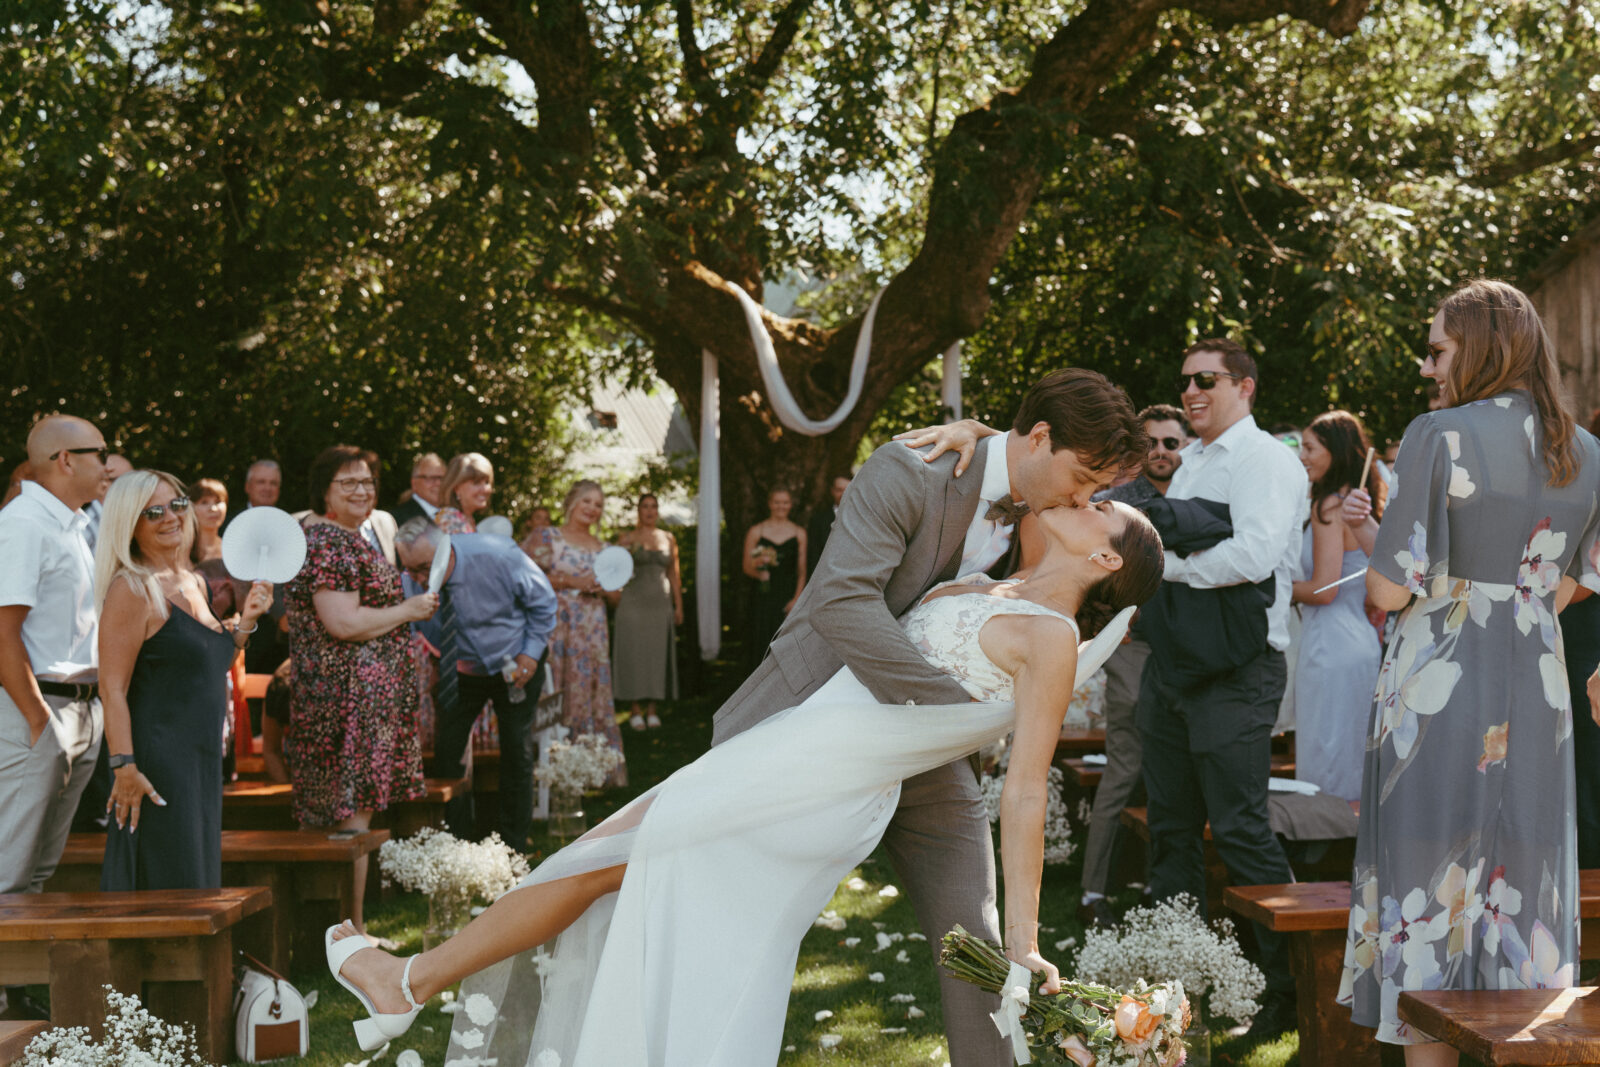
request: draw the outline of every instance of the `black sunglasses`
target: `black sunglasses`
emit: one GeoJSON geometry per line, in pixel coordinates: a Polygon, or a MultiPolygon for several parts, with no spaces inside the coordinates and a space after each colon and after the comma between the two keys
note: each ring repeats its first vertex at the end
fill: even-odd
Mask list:
{"type": "Polygon", "coordinates": [[[59,450],[48,457],[51,462],[63,453],[87,455],[94,454],[103,465],[106,461],[109,451],[108,446],[99,446],[96,447],[70,448],[59,450]]]}
{"type": "Polygon", "coordinates": [[[140,513],[142,517],[154,523],[162,520],[169,510],[175,516],[182,516],[190,510],[191,502],[187,497],[174,497],[167,505],[156,505],[145,508],[140,513]]]}
{"type": "Polygon", "coordinates": [[[1152,439],[1152,444],[1158,444],[1169,451],[1180,451],[1184,444],[1182,439],[1174,437],[1161,437],[1152,439]]]}
{"type": "Polygon", "coordinates": [[[1181,394],[1186,391],[1191,380],[1201,390],[1208,391],[1214,388],[1219,378],[1224,377],[1235,380],[1242,379],[1242,375],[1227,372],[1207,371],[1202,371],[1191,374],[1180,374],[1178,378],[1178,390],[1181,394]]]}

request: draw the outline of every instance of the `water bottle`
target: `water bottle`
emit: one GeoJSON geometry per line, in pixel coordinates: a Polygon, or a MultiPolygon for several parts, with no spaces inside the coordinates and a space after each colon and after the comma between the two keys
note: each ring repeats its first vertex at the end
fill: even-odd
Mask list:
{"type": "Polygon", "coordinates": [[[507,684],[508,692],[508,698],[511,703],[522,703],[526,698],[526,693],[523,686],[512,684],[512,680],[518,672],[519,666],[514,658],[509,658],[501,668],[502,677],[507,684]]]}

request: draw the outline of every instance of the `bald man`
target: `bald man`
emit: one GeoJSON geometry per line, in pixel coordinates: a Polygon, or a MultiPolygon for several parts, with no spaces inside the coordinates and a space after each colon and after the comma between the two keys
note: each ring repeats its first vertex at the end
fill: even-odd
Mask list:
{"type": "Polygon", "coordinates": [[[38,421],[27,441],[31,480],[22,483],[20,495],[0,512],[0,619],[0,846],[0,893],[38,892],[57,866],[80,795],[92,772],[100,745],[102,718],[97,688],[97,633],[90,552],[82,532],[88,518],[81,509],[98,497],[105,474],[106,444],[93,424],[75,417],[54,414],[38,421]]]}

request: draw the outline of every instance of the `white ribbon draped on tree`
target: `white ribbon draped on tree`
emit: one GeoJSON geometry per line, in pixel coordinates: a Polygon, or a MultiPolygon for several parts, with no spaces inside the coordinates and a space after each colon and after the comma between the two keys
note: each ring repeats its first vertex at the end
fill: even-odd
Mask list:
{"type": "MultiPolygon", "coordinates": [[[[703,349],[700,440],[700,488],[697,513],[696,596],[699,640],[702,658],[711,661],[720,651],[721,624],[720,539],[721,498],[719,445],[720,441],[720,390],[716,356],[703,349]]],[[[741,302],[769,404],[784,427],[807,436],[820,436],[835,430],[854,409],[862,390],[871,349],[871,339],[877,310],[886,287],[874,296],[863,319],[854,350],[846,396],[832,414],[820,421],[810,419],[799,407],[782,374],[771,339],[762,319],[760,306],[742,287],[724,280],[723,287],[741,302]]],[[[961,418],[960,342],[944,353],[942,399],[955,418],[961,418]]]]}

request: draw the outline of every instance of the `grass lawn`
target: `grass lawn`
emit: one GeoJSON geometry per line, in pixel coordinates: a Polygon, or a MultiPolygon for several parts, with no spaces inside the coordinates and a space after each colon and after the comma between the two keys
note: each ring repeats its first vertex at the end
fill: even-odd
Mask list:
{"type": "MultiPolygon", "coordinates": [[[[782,1064],[875,1067],[922,1067],[947,1063],[932,952],[928,944],[911,938],[919,930],[907,897],[887,890],[895,881],[890,864],[877,853],[856,872],[864,888],[841,884],[828,908],[846,921],[842,932],[814,926],[802,945],[783,1041],[782,1064]],[[879,951],[878,933],[901,938],[879,951]],[[826,1050],[820,1040],[831,1033],[843,1040],[826,1050]]],[[[711,715],[735,678],[713,680],[714,696],[682,701],[667,709],[662,729],[639,733],[623,728],[631,779],[630,788],[589,801],[590,817],[600,817],[704,751],[709,744],[711,715]]],[[[301,1062],[313,1067],[343,1067],[369,1059],[356,1046],[350,1026],[358,1006],[315,960],[298,962],[293,978],[302,992],[320,991],[311,1015],[311,1055],[301,1062]]],[[[1083,936],[1075,915],[1080,864],[1046,868],[1041,919],[1045,951],[1068,973],[1075,947],[1053,952],[1054,942],[1083,936]]],[[[403,954],[418,951],[427,908],[421,897],[402,893],[370,908],[369,926],[375,933],[401,942],[403,954]]],[[[428,1006],[410,1032],[371,1065],[392,1064],[401,1049],[415,1048],[429,1067],[443,1064],[451,1022],[437,1000],[428,1006]]],[[[1287,1067],[1298,1062],[1297,1041],[1292,1036],[1240,1059],[1241,1067],[1287,1067]]],[[[1213,1046],[1218,1054],[1228,1050],[1225,1034],[1213,1046]]],[[[1136,891],[1129,890],[1121,903],[1132,903],[1136,891]]]]}

